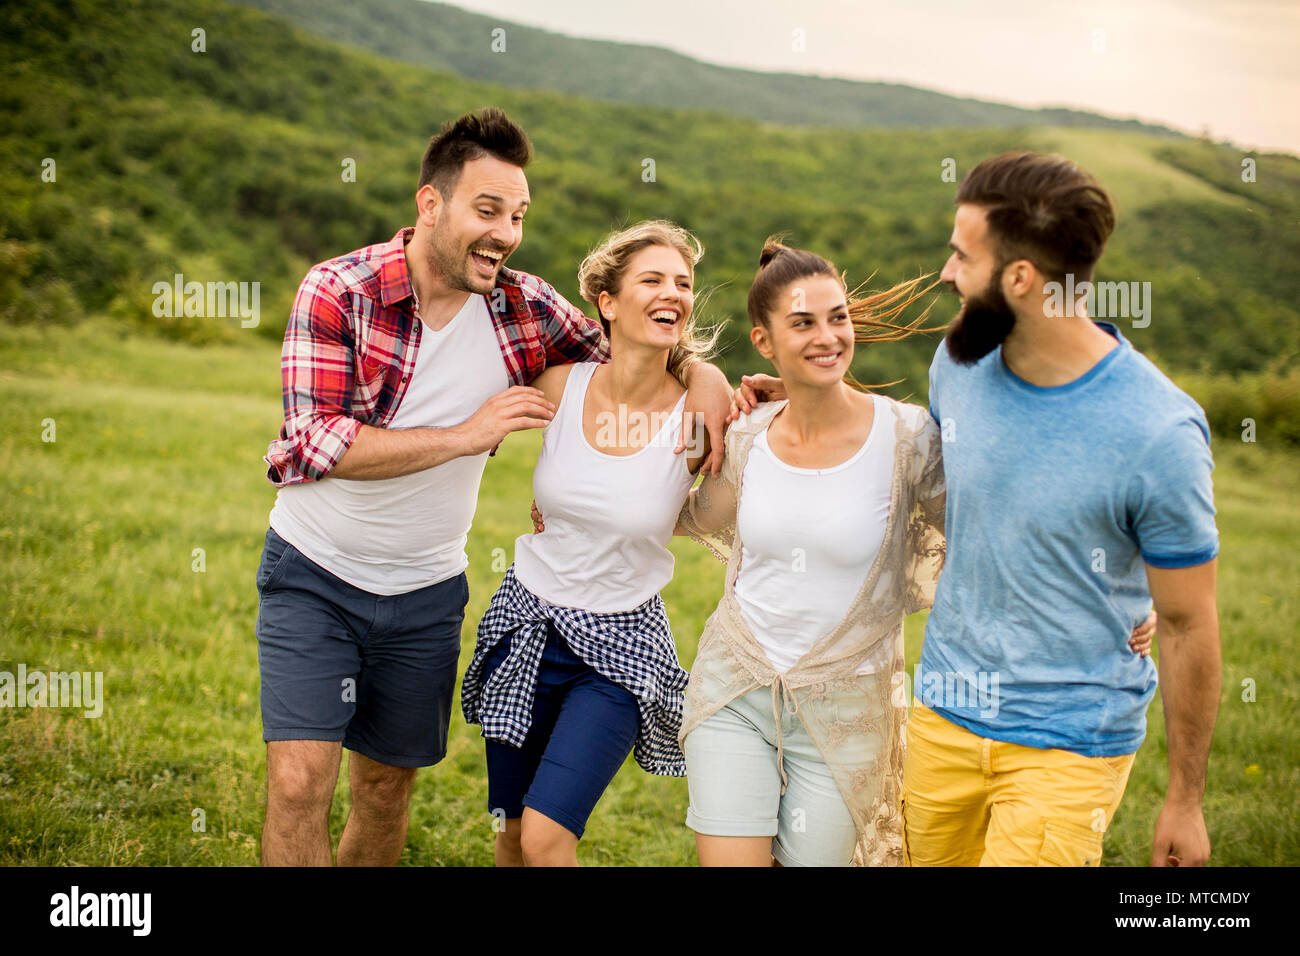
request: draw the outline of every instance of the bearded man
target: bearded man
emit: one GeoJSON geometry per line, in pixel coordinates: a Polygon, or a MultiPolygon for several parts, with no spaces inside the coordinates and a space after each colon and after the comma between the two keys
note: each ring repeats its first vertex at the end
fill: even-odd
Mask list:
{"type": "Polygon", "coordinates": [[[1208,426],[1201,408],[1124,339],[1116,325],[1092,321],[1082,298],[1062,310],[1060,291],[1090,281],[1115,222],[1110,199],[1093,178],[1062,157],[1023,152],[994,157],[971,170],[958,189],[950,257],[941,275],[963,302],[930,366],[930,409],[941,430],[946,484],[946,561],[926,628],[907,739],[903,808],[907,854],[912,865],[1095,865],[1146,730],[1145,712],[1158,684],[1152,660],[1129,652],[1130,631],[1154,606],[1160,622],[1159,678],[1168,743],[1169,785],[1153,840],[1153,865],[1201,865],[1211,849],[1201,807],[1209,749],[1218,703],[1221,671],[1215,590],[1218,547],[1208,426]],[[997,687],[997,701],[983,700],[979,688],[997,687]]]}

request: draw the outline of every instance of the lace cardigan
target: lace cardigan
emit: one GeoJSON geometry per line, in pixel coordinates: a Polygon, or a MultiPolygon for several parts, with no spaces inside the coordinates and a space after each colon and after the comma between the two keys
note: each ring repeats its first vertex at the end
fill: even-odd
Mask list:
{"type": "Polygon", "coordinates": [[[945,553],[943,530],[945,492],[939,431],[927,409],[891,400],[896,436],[890,509],[882,546],[852,606],[838,626],[820,640],[783,675],[775,671],[745,623],[734,595],[742,548],[735,525],[745,466],[755,436],[766,428],[785,403],[764,403],[734,424],[727,433],[725,461],[720,477],[707,476],[691,493],[679,517],[681,528],[727,563],[723,597],[703,630],[686,693],[680,741],[706,718],[754,688],[770,686],[779,734],[781,706],[795,711],[819,749],[853,817],[859,837],[854,860],[857,865],[902,865],[901,790],[907,704],[903,625],[906,615],[931,606],[945,553]],[[875,665],[873,674],[856,673],[867,661],[875,665]]]}

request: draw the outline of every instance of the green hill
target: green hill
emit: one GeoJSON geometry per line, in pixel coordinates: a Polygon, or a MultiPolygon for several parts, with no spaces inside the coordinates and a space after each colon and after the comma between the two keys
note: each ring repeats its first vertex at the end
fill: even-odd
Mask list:
{"type": "MultiPolygon", "coordinates": [[[[1296,452],[1278,438],[1300,443],[1300,282],[1300,160],[1130,132],[1074,128],[827,130],[773,126],[751,118],[619,104],[479,82],[345,47],[258,11],[214,0],[11,0],[0,6],[0,170],[0,400],[9,411],[0,421],[0,667],[105,673],[102,720],[68,707],[0,708],[0,866],[253,865],[265,798],[264,749],[258,730],[253,571],[273,494],[258,460],[280,417],[277,347],[297,284],[311,263],[390,236],[410,219],[420,151],[441,122],[466,110],[497,103],[526,125],[537,147],[526,241],[511,263],[546,277],[575,301],[578,258],[612,226],[649,215],[673,217],[700,234],[708,249],[699,274],[714,318],[732,320],[724,363],[732,374],[762,367],[745,341],[744,298],[763,237],[777,230],[836,259],[855,283],[875,272],[877,284],[938,270],[945,258],[955,186],[940,175],[948,158],[959,176],[987,155],[1015,146],[1063,150],[1097,172],[1118,200],[1121,221],[1099,278],[1152,283],[1151,322],[1123,330],[1206,406],[1214,428],[1225,679],[1205,795],[1216,865],[1295,865],[1300,858],[1296,808],[1296,452]],[[153,286],[177,275],[199,282],[259,282],[261,323],[244,329],[236,318],[155,316],[153,286]],[[1235,440],[1244,417],[1259,420],[1258,444],[1235,440]],[[1253,183],[1243,179],[1243,159],[1258,161],[1253,183]],[[644,159],[655,159],[655,181],[642,181],[644,159]]],[[[487,865],[492,858],[482,742],[455,711],[446,761],[417,779],[403,864],[487,865]]],[[[584,865],[684,865],[695,861],[684,780],[650,777],[628,763],[600,802],[579,851],[584,865]]],[[[462,637],[467,646],[502,574],[496,556],[527,530],[530,475],[541,433],[512,436],[490,464],[468,544],[471,600],[462,637]]],[[[1167,783],[1162,707],[1152,703],[1149,733],[1106,841],[1106,862],[1144,866],[1167,783]]],[[[675,579],[663,590],[683,664],[692,667],[701,626],[717,604],[722,567],[698,547],[677,541],[675,579]]],[[[904,378],[892,393],[922,397],[933,338],[861,350],[854,372],[865,381],[904,378]]],[[[919,613],[907,621],[907,661],[915,665],[925,621],[919,613]]],[[[350,802],[342,781],[330,817],[336,835],[350,802]]]]}
{"type": "Polygon", "coordinates": [[[235,0],[287,18],[316,34],[413,64],[514,87],[551,90],[600,99],[668,107],[691,106],[787,125],[907,127],[1079,126],[1153,132],[1170,136],[1180,135],[1167,128],[1070,109],[1026,109],[974,99],[954,97],[902,84],[854,81],[784,73],[769,73],[713,65],[658,47],[576,38],[425,0],[371,0],[363,5],[343,0],[235,0]],[[493,45],[496,29],[504,30],[504,49],[493,45]]]}
{"type": "MultiPolygon", "coordinates": [[[[282,19],[216,0],[126,0],[113,6],[23,0],[0,9],[0,50],[11,76],[0,92],[0,158],[6,170],[0,195],[0,321],[58,324],[88,315],[198,343],[254,333],[278,340],[298,282],[310,263],[386,238],[410,220],[419,157],[429,135],[450,116],[491,103],[506,108],[531,133],[538,157],[528,171],[534,198],[525,240],[511,264],[543,276],[577,302],[575,267],[586,250],[614,226],[645,217],[669,217],[698,232],[708,249],[700,273],[713,319],[733,319],[723,364],[732,374],[763,367],[748,347],[744,299],[763,237],[778,231],[835,259],[855,284],[875,273],[875,285],[942,268],[956,186],[941,174],[951,159],[958,177],[981,159],[1007,148],[1061,149],[1095,169],[1118,199],[1120,224],[1098,278],[1151,284],[1152,316],[1144,328],[1122,323],[1129,340],[1173,371],[1215,377],[1214,389],[1280,407],[1295,402],[1295,378],[1269,384],[1300,355],[1300,297],[1293,264],[1300,259],[1300,161],[1288,156],[1257,155],[1256,182],[1242,182],[1241,154],[1210,143],[1083,128],[827,130],[782,127],[720,114],[632,106],[486,84],[389,60],[304,33],[282,19]],[[153,286],[179,273],[187,280],[260,283],[261,323],[253,332],[231,320],[156,316],[153,286]],[[643,181],[646,159],[654,159],[655,181],[643,181]],[[348,160],[355,162],[355,182],[341,175],[348,160]],[[192,49],[201,28],[205,51],[192,49]]],[[[892,393],[922,395],[933,338],[861,350],[854,370],[863,381],[905,380],[892,393]]],[[[946,321],[956,301],[941,300],[935,317],[946,321]]]]}

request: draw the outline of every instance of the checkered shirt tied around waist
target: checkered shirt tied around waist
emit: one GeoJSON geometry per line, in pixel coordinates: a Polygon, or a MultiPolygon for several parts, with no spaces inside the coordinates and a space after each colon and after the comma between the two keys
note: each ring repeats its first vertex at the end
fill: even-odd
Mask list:
{"type": "Polygon", "coordinates": [[[678,741],[685,691],[689,676],[679,663],[664,604],[657,594],[632,611],[599,613],[545,603],[517,581],[512,564],[479,625],[476,649],[462,685],[462,708],[467,723],[482,725],[484,736],[522,747],[531,726],[533,699],[549,621],[581,660],[607,679],[629,691],[637,700],[640,713],[640,730],[632,752],[638,765],[651,774],[685,776],[685,760],[678,741]],[[484,685],[482,681],[483,661],[498,642],[511,637],[510,653],[484,685]]]}

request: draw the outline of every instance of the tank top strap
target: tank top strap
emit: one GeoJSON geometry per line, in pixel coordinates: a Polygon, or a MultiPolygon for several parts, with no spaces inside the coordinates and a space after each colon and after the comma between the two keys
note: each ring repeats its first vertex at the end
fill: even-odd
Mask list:
{"type": "Polygon", "coordinates": [[[555,417],[546,430],[546,436],[556,441],[562,440],[569,441],[581,435],[583,411],[585,406],[585,399],[589,384],[599,363],[592,362],[574,363],[566,380],[564,389],[555,417]]]}

